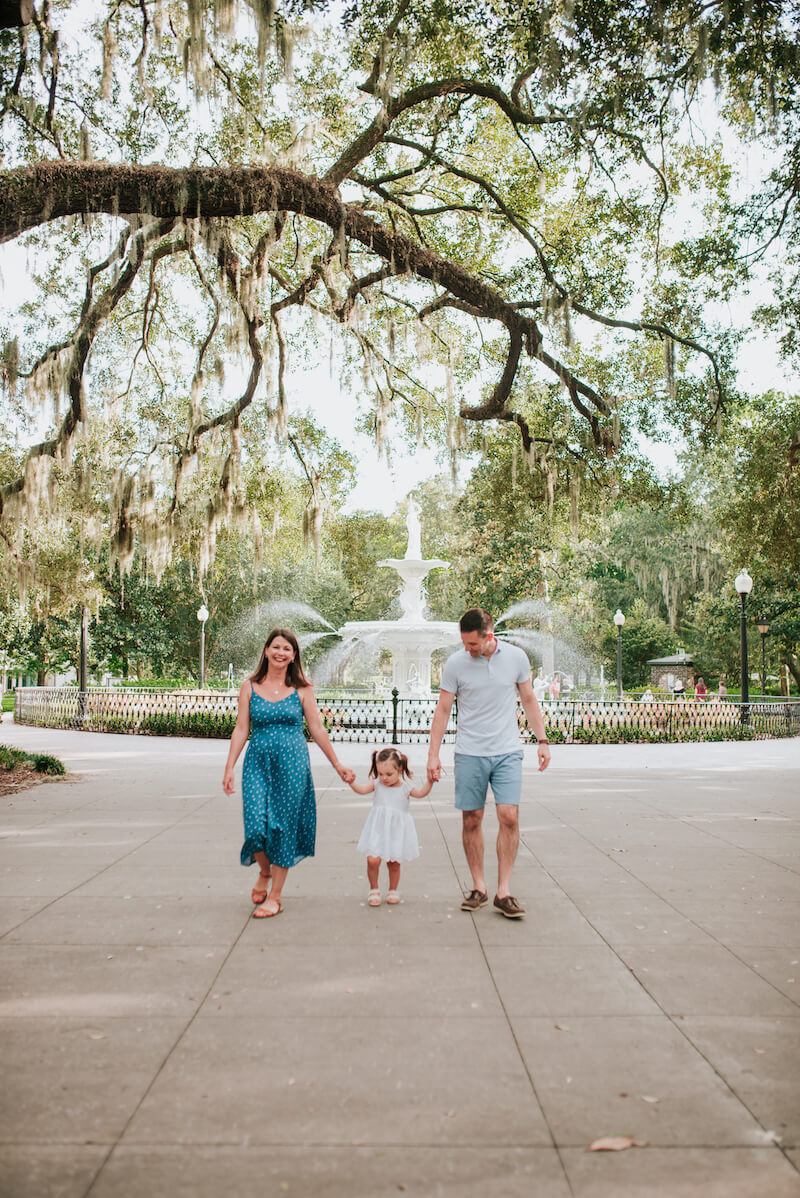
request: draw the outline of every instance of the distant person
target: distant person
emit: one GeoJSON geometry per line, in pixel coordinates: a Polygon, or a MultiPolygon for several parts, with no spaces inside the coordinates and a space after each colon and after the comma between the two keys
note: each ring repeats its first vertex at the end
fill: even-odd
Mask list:
{"type": "Polygon", "coordinates": [[[240,688],[237,721],[232,735],[223,780],[223,790],[230,796],[234,790],[234,766],[246,743],[247,747],[242,776],[245,841],[241,851],[241,865],[259,864],[260,874],[251,894],[257,918],[274,917],[283,911],[281,896],[289,869],[305,857],[315,855],[316,803],[308,749],[303,730],[304,717],[311,735],[343,781],[352,782],[355,773],[339,763],[315,702],[313,689],[303,672],[299,645],[293,631],[275,627],[268,635],[257,669],[240,688]]]}
{"type": "Polygon", "coordinates": [[[533,680],[532,687],[536,700],[540,703],[544,700],[547,690],[547,684],[540,671],[533,680]]]}
{"type": "Polygon", "coordinates": [[[696,681],[694,691],[694,698],[698,701],[705,701],[707,697],[707,688],[703,678],[699,676],[696,681]]]}
{"type": "Polygon", "coordinates": [[[398,892],[401,864],[419,857],[419,847],[416,829],[410,810],[409,798],[422,798],[429,794],[433,784],[429,779],[420,787],[413,787],[407,756],[394,748],[384,748],[373,752],[369,777],[375,780],[362,785],[353,780],[349,784],[354,792],[361,795],[374,794],[373,804],[358,842],[358,851],[367,855],[367,873],[369,886],[368,905],[377,906],[381,904],[379,876],[381,861],[387,862],[389,888],[386,899],[387,904],[396,904],[400,901],[398,892]]]}
{"type": "Polygon", "coordinates": [[[673,699],[678,700],[685,700],[685,689],[683,681],[681,679],[677,679],[674,683],[673,688],[673,699]]]}
{"type": "Polygon", "coordinates": [[[640,700],[641,703],[649,703],[654,701],[654,696],[652,690],[648,687],[642,694],[640,700]]]}
{"type": "Polygon", "coordinates": [[[722,699],[727,698],[728,692],[724,677],[724,676],[720,678],[717,693],[719,698],[722,699]]]}
{"type": "Polygon", "coordinates": [[[462,812],[462,841],[472,880],[472,890],[462,901],[461,910],[474,911],[489,903],[484,871],[484,842],[482,825],[488,788],[492,787],[498,820],[497,848],[498,882],[493,906],[507,918],[523,918],[525,910],[510,893],[511,878],[519,841],[519,806],[521,794],[523,756],[517,720],[517,698],[537,739],[539,770],[544,771],[550,762],[550,749],[539,704],[534,695],[527,656],[518,646],[496,639],[492,616],[482,608],[473,608],[464,613],[459,624],[463,649],[448,657],[443,671],[439,697],[431,727],[427,771],[431,783],[441,778],[439,751],[456,695],[458,699],[458,720],[455,753],[455,807],[462,812]]]}
{"type": "Polygon", "coordinates": [[[550,684],[550,698],[555,701],[559,699],[561,692],[561,680],[559,674],[554,674],[550,684]]]}

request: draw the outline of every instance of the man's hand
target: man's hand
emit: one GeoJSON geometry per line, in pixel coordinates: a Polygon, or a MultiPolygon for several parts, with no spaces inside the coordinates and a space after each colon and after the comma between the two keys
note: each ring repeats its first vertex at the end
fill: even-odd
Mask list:
{"type": "Polygon", "coordinates": [[[547,744],[538,744],[537,749],[537,753],[539,764],[539,772],[545,771],[549,764],[551,759],[550,746],[547,744]]]}

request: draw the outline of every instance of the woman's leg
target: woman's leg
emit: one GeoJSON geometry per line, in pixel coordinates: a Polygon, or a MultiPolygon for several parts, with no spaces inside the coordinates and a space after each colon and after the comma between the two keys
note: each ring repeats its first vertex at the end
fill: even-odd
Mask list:
{"type": "Polygon", "coordinates": [[[251,892],[251,897],[254,904],[258,905],[262,903],[267,896],[269,890],[270,874],[270,862],[266,855],[263,851],[258,851],[253,854],[260,871],[259,876],[251,892]]]}
{"type": "Polygon", "coordinates": [[[271,866],[272,884],[268,898],[264,906],[265,911],[274,909],[273,913],[280,911],[282,890],[289,872],[288,867],[282,867],[272,864],[271,866]]]}

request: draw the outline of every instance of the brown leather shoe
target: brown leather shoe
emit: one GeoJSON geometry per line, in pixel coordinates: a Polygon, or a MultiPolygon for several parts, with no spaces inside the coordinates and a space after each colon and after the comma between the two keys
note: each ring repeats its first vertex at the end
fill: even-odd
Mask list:
{"type": "Polygon", "coordinates": [[[525,911],[513,896],[509,896],[502,898],[495,896],[493,904],[506,918],[515,919],[524,917],[525,911]]]}
{"type": "Polygon", "coordinates": [[[464,897],[461,906],[461,910],[466,911],[474,911],[483,906],[488,904],[488,894],[474,888],[469,894],[464,897]]]}

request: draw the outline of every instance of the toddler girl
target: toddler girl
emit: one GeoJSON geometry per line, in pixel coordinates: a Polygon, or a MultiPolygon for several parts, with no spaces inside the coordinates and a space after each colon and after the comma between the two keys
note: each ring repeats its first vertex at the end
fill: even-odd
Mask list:
{"type": "Polygon", "coordinates": [[[369,777],[375,780],[363,785],[353,782],[348,783],[357,794],[366,795],[374,792],[374,800],[358,843],[358,850],[367,854],[367,872],[370,889],[368,899],[369,906],[380,906],[381,897],[378,885],[379,868],[382,859],[386,860],[389,878],[387,904],[399,903],[398,888],[401,862],[411,860],[419,856],[419,847],[415,825],[409,810],[409,797],[419,798],[427,796],[433,785],[427,780],[423,786],[412,789],[411,777],[407,757],[393,748],[384,748],[373,753],[369,777]]]}

